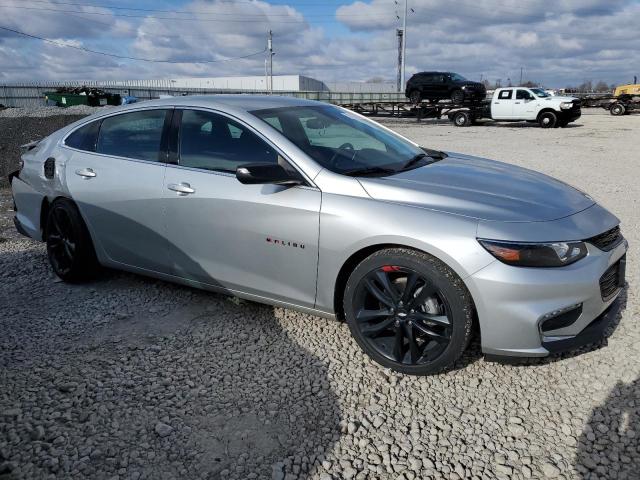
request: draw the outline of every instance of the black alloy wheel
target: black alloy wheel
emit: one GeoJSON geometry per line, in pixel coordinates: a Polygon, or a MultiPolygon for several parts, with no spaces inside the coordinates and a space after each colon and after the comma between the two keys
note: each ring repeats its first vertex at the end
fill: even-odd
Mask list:
{"type": "Polygon", "coordinates": [[[362,262],[354,271],[349,279],[345,293],[344,306],[348,324],[354,337],[362,348],[372,359],[385,366],[404,373],[422,375],[434,373],[450,367],[461,355],[470,340],[473,308],[468,292],[455,273],[437,259],[422,252],[398,248],[377,252],[362,262]]]}
{"type": "Polygon", "coordinates": [[[48,257],[55,274],[64,281],[73,283],[87,280],[95,274],[99,267],[91,237],[77,207],[70,199],[59,198],[51,206],[48,213],[45,231],[44,230],[48,257]]]}
{"type": "Polygon", "coordinates": [[[361,332],[376,351],[394,362],[411,365],[425,364],[437,358],[447,346],[451,338],[451,322],[449,310],[437,288],[422,275],[408,268],[397,266],[387,265],[369,272],[360,282],[356,295],[357,310],[355,315],[361,332]]]}
{"type": "Polygon", "coordinates": [[[62,277],[68,274],[73,266],[77,247],[77,239],[68,213],[65,209],[55,206],[50,212],[49,219],[47,226],[47,249],[51,264],[56,274],[62,277]]]}

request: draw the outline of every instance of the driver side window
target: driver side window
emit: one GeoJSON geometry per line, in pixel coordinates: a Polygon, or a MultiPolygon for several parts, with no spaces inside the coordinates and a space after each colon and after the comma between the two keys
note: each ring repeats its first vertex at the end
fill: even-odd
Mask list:
{"type": "Polygon", "coordinates": [[[520,90],[519,88],[516,93],[516,99],[532,99],[533,97],[531,93],[529,91],[525,90],[520,90]]]}

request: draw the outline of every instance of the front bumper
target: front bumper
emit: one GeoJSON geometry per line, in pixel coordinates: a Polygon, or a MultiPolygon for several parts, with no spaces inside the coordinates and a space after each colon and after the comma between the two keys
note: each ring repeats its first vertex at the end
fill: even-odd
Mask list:
{"type": "Polygon", "coordinates": [[[608,253],[588,243],[588,256],[572,265],[559,268],[523,268],[511,266],[495,261],[466,280],[475,301],[480,322],[482,351],[489,355],[540,357],[574,348],[599,340],[609,323],[609,315],[603,315],[614,302],[622,290],[623,277],[614,293],[603,298],[600,283],[601,278],[609,268],[621,261],[627,250],[627,241],[623,241],[608,253]],[[571,324],[554,330],[543,331],[540,324],[553,312],[565,310],[576,305],[581,305],[581,312],[571,324]]]}
{"type": "Polygon", "coordinates": [[[581,109],[577,108],[579,109],[571,109],[563,111],[562,110],[559,114],[560,119],[565,122],[572,122],[576,120],[581,117],[581,109]]]}

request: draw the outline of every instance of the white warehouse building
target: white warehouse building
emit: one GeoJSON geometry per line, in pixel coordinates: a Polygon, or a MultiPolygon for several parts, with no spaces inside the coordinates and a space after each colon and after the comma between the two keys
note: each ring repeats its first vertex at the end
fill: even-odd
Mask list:
{"type": "MultiPolygon", "coordinates": [[[[236,77],[202,77],[167,79],[127,80],[121,80],[93,82],[102,86],[119,87],[136,86],[140,87],[163,88],[201,88],[252,91],[268,91],[267,77],[263,76],[238,76],[236,77]]],[[[329,87],[323,82],[309,77],[298,75],[275,75],[273,79],[273,91],[327,91],[329,87]]]]}

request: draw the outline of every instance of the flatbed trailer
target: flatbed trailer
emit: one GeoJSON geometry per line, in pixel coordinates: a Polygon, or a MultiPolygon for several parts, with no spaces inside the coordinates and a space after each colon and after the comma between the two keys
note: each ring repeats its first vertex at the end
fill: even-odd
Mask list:
{"type": "Polygon", "coordinates": [[[473,124],[479,119],[484,118],[490,118],[490,100],[483,100],[481,101],[471,101],[460,103],[429,103],[417,105],[413,109],[418,122],[426,118],[434,118],[439,119],[445,116],[451,121],[458,126],[465,126],[473,124]]]}
{"type": "Polygon", "coordinates": [[[630,95],[621,95],[609,103],[602,105],[603,108],[609,111],[611,115],[615,116],[619,116],[631,113],[640,110],[640,97],[633,97],[630,95]]]}

